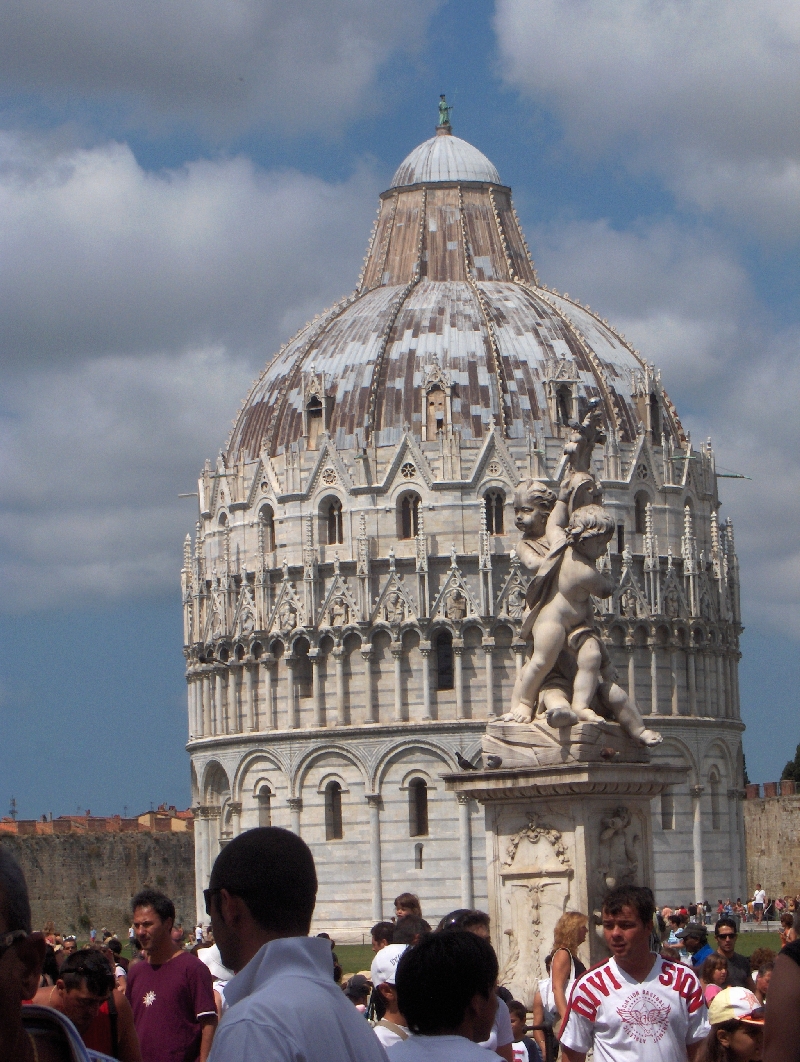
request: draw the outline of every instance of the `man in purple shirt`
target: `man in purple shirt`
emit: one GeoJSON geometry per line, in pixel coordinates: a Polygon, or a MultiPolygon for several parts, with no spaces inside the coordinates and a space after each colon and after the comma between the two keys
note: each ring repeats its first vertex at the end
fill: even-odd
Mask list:
{"type": "Polygon", "coordinates": [[[126,994],[132,1008],[143,1057],[148,1062],[205,1062],[210,1051],[217,1020],[212,978],[207,966],[195,956],[176,945],[171,935],[175,917],[174,905],[167,896],[154,890],[144,889],[133,898],[133,927],[148,961],[131,965],[128,975],[126,994]]]}

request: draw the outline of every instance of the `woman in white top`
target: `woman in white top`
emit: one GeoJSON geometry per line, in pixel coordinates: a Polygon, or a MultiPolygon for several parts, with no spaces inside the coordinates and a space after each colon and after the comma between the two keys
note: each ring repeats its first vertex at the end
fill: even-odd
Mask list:
{"type": "Polygon", "coordinates": [[[587,937],[588,931],[588,918],[584,913],[574,912],[567,912],[559,918],[554,930],[553,952],[551,957],[550,978],[553,999],[558,1016],[558,1021],[554,1023],[554,1031],[558,1037],[561,1023],[566,1015],[569,995],[574,981],[585,972],[585,966],[577,956],[577,950],[587,937]]]}

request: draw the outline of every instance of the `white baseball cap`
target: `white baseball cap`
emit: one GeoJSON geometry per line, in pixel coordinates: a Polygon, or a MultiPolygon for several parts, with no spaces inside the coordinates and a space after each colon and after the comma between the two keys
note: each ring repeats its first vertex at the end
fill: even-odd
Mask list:
{"type": "Polygon", "coordinates": [[[389,944],[377,953],[371,965],[371,979],[374,986],[386,983],[394,985],[396,969],[402,955],[408,948],[408,944],[389,944]]]}
{"type": "Polygon", "coordinates": [[[215,944],[210,947],[200,949],[197,953],[197,957],[208,967],[213,979],[227,982],[232,979],[235,972],[227,968],[222,964],[221,957],[218,946],[215,944]]]}

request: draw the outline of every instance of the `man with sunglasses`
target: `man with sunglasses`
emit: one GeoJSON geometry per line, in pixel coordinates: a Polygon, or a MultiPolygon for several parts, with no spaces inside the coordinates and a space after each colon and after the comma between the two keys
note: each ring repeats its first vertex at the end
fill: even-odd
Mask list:
{"type": "Polygon", "coordinates": [[[752,983],[750,962],[748,958],[735,952],[735,943],[738,935],[736,922],[733,918],[724,916],[716,922],[714,931],[717,944],[717,953],[721,955],[728,961],[728,986],[752,989],[752,983]]]}
{"type": "Polygon", "coordinates": [[[313,858],[307,845],[295,833],[276,827],[261,827],[241,833],[223,848],[214,864],[204,899],[223,964],[237,973],[225,988],[227,1009],[215,1036],[209,1062],[297,1062],[386,1062],[386,1053],[369,1025],[334,982],[333,962],[329,939],[308,936],[317,894],[317,879],[313,858]]]}

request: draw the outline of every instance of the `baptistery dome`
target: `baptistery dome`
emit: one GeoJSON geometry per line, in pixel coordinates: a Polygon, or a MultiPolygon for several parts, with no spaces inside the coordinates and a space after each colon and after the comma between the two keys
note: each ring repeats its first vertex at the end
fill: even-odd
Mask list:
{"type": "Polygon", "coordinates": [[[486,903],[483,813],[479,806],[445,791],[441,776],[478,752],[487,721],[504,711],[526,650],[519,638],[527,580],[514,552],[513,491],[532,478],[557,490],[569,426],[597,398],[603,409],[607,442],[592,460],[618,531],[604,561],[619,587],[596,615],[622,682],[665,739],[656,755],[687,768],[687,782],[653,806],[656,887],[661,899],[740,894],[745,889],[740,794],[742,771],[738,687],[738,573],[731,522],[720,523],[715,464],[710,442],[694,449],[657,372],[608,322],[580,302],[540,284],[507,188],[488,158],[444,127],[408,155],[381,197],[361,276],[353,293],[312,320],[271,359],[248,395],[214,466],[208,461],[199,481],[200,516],[195,541],[186,540],[182,581],[199,891],[221,844],[242,829],[269,822],[299,831],[314,851],[321,881],[317,919],[342,935],[390,913],[392,896],[407,889],[419,893],[430,921],[454,907],[486,903]]]}

